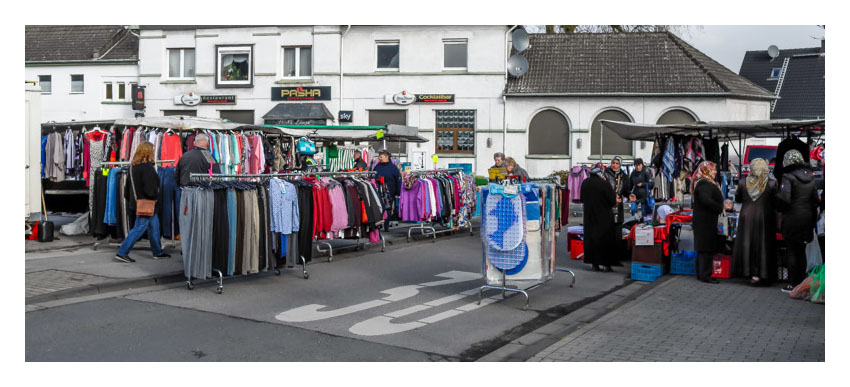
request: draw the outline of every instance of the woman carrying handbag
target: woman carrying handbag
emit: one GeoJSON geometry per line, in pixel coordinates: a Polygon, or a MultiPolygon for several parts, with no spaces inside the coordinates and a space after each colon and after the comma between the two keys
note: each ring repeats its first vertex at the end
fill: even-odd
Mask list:
{"type": "Polygon", "coordinates": [[[129,172],[131,185],[129,189],[125,190],[125,195],[130,209],[136,213],[134,226],[121,245],[115,257],[119,261],[127,263],[136,262],[133,258],[129,257],[129,252],[137,241],[147,232],[154,259],[170,258],[169,254],[164,253],[160,240],[160,225],[157,214],[157,209],[159,205],[156,201],[159,195],[159,178],[154,167],[153,144],[149,142],[142,142],[138,147],[133,157],[129,172]]]}

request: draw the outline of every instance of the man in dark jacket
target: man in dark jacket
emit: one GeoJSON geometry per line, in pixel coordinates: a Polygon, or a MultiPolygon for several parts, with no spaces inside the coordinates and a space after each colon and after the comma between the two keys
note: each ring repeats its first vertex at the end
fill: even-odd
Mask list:
{"type": "Polygon", "coordinates": [[[194,148],[190,151],[184,153],[177,164],[175,176],[178,186],[186,186],[195,185],[190,178],[192,173],[201,173],[208,174],[212,164],[212,173],[220,173],[220,168],[209,151],[210,138],[205,134],[201,133],[195,136],[193,144],[194,148]]]}
{"type": "MultiPolygon", "coordinates": [[[[382,149],[379,153],[379,163],[375,165],[374,170],[376,173],[376,180],[380,181],[382,177],[389,194],[387,211],[390,215],[387,220],[393,219],[395,212],[395,202],[400,197],[402,178],[399,169],[390,161],[391,155],[388,150],[382,149]]],[[[389,222],[384,223],[385,230],[388,230],[389,222]]]]}
{"type": "Polygon", "coordinates": [[[368,168],[368,164],[362,159],[362,153],[358,150],[353,151],[354,161],[353,169],[359,171],[366,171],[370,168],[368,168]]]}
{"type": "Polygon", "coordinates": [[[632,202],[632,208],[631,213],[635,214],[637,210],[637,206],[640,205],[642,216],[651,216],[654,209],[649,207],[648,194],[651,190],[653,185],[653,179],[649,172],[644,166],[643,160],[640,158],[635,159],[635,169],[631,174],[630,179],[630,183],[632,187],[630,196],[629,197],[632,202]]]}
{"type": "Polygon", "coordinates": [[[777,198],[780,204],[779,209],[782,214],[782,222],[781,229],[783,237],[793,254],[794,259],[789,266],[789,285],[782,289],[788,293],[806,278],[806,245],[815,237],[813,232],[818,216],[819,200],[815,180],[812,172],[799,151],[792,149],[785,154],[782,162],[784,170],[783,178],[777,198]]]}

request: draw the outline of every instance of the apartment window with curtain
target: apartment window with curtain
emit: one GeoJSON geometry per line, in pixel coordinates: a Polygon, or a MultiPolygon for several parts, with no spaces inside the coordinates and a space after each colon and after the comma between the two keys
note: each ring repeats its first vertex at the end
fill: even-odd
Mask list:
{"type": "Polygon", "coordinates": [[[436,153],[464,154],[474,154],[475,132],[475,110],[435,110],[436,116],[436,153]]]}
{"type": "Polygon", "coordinates": [[[467,39],[448,39],[443,41],[443,57],[444,61],[443,68],[447,70],[467,70],[467,39]]]}
{"type": "Polygon", "coordinates": [[[301,47],[284,47],[284,60],[283,77],[312,77],[312,47],[308,46],[303,46],[301,47]]]}
{"type": "Polygon", "coordinates": [[[41,88],[41,92],[45,94],[48,94],[52,92],[52,76],[50,75],[39,75],[39,84],[41,88]]]}
{"type": "Polygon", "coordinates": [[[399,70],[399,60],[400,46],[398,41],[376,41],[377,51],[377,70],[399,70]]]}
{"type": "Polygon", "coordinates": [[[181,49],[168,49],[168,78],[173,79],[195,79],[195,49],[191,48],[183,48],[181,49]]]}

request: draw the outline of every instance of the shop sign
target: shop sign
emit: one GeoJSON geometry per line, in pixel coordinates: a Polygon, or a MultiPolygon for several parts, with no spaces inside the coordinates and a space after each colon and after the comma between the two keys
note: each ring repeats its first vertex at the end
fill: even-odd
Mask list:
{"type": "Polygon", "coordinates": [[[139,86],[134,83],[131,87],[132,103],[132,110],[145,110],[145,86],[139,86]]]}
{"type": "Polygon", "coordinates": [[[327,101],[331,100],[331,86],[318,86],[316,87],[273,87],[271,90],[271,97],[272,101],[317,101],[322,100],[327,101]]]}
{"type": "Polygon", "coordinates": [[[416,99],[414,95],[406,92],[407,91],[401,91],[403,92],[393,95],[393,103],[400,105],[408,105],[413,103],[416,99]]]}
{"type": "Polygon", "coordinates": [[[339,122],[352,122],[353,118],[353,111],[339,111],[339,122]]]}
{"type": "Polygon", "coordinates": [[[200,104],[201,100],[200,96],[196,95],[195,94],[190,92],[189,94],[183,95],[180,98],[182,104],[189,106],[195,106],[199,104],[200,104]]]}
{"type": "Polygon", "coordinates": [[[415,94],[415,103],[446,103],[453,104],[455,101],[455,94],[415,94]]]}
{"type": "Polygon", "coordinates": [[[236,95],[200,95],[200,104],[219,105],[229,105],[236,104],[236,95]]]}

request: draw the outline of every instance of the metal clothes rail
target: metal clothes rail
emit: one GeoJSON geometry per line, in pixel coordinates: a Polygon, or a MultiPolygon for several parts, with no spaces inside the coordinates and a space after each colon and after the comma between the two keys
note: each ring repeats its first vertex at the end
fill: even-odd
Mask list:
{"type": "MultiPolygon", "coordinates": [[[[465,229],[469,229],[470,236],[474,235],[471,221],[469,222],[469,226],[464,228],[456,227],[438,231],[435,230],[433,220],[429,223],[420,223],[408,229],[408,235],[406,239],[408,243],[412,241],[412,234],[413,230],[420,230],[421,235],[428,235],[432,236],[432,243],[436,243],[436,234],[451,233],[465,229]]],[[[463,168],[446,168],[444,169],[422,170],[405,172],[408,174],[417,176],[422,175],[441,174],[439,173],[447,174],[463,171],[463,168]]]]}
{"type": "MultiPolygon", "coordinates": [[[[513,292],[521,294],[524,296],[526,301],[524,310],[528,310],[529,300],[529,295],[527,291],[531,290],[547,282],[553,278],[555,272],[566,272],[572,275],[572,280],[569,286],[574,288],[575,280],[575,274],[571,269],[556,266],[553,273],[537,283],[525,289],[521,289],[514,287],[508,287],[506,281],[506,274],[507,270],[500,270],[502,273],[502,282],[501,286],[485,284],[479,288],[478,301],[476,302],[480,305],[484,289],[502,290],[502,297],[505,298],[505,292],[513,292]]],[[[546,178],[526,178],[526,183],[532,183],[536,182],[543,183],[549,183],[555,185],[558,189],[563,187],[558,176],[553,176],[546,178]]],[[[551,218],[555,218],[553,214],[551,218]]]]}

